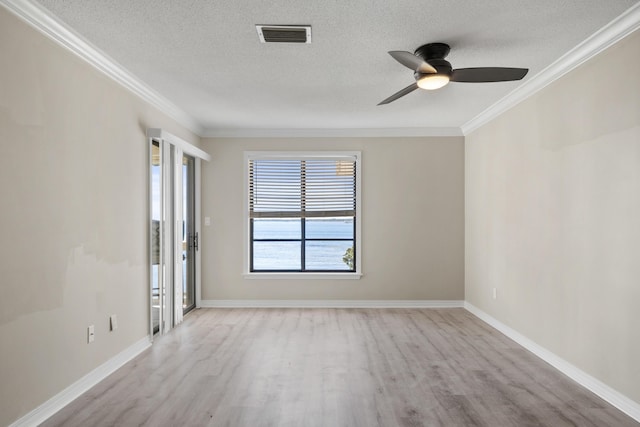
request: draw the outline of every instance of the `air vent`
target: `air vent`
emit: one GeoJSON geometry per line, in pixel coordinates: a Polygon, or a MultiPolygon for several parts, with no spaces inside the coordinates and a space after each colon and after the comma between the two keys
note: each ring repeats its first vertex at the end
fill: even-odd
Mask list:
{"type": "Polygon", "coordinates": [[[311,25],[301,25],[297,26],[289,25],[256,25],[256,29],[258,33],[261,43],[311,43],[311,25]]]}

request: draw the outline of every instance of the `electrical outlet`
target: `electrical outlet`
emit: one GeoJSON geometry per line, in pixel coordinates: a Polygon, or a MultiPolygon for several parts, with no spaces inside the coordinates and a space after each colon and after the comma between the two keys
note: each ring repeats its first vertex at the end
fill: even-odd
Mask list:
{"type": "Polygon", "coordinates": [[[497,288],[493,288],[492,291],[492,296],[494,300],[497,299],[497,288]]]}
{"type": "Polygon", "coordinates": [[[88,343],[90,343],[94,342],[95,336],[95,330],[94,325],[90,325],[88,328],[88,332],[87,330],[88,336],[87,334],[88,343]]]}
{"type": "Polygon", "coordinates": [[[109,325],[110,331],[115,331],[118,327],[117,318],[118,317],[114,314],[110,316],[110,327],[109,325]]]}

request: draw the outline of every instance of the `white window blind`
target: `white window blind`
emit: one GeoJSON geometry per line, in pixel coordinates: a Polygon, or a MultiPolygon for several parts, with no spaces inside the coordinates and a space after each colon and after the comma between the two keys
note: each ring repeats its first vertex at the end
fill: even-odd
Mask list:
{"type": "Polygon", "coordinates": [[[333,217],[356,217],[356,158],[352,156],[346,157],[302,159],[249,159],[249,218],[310,218],[333,217]]]}

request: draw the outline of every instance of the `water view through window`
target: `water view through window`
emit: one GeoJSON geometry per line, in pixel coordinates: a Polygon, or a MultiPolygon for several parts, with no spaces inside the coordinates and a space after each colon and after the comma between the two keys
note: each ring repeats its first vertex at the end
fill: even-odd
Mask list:
{"type": "Polygon", "coordinates": [[[353,218],[308,218],[304,220],[298,218],[276,219],[253,219],[253,271],[294,270],[321,271],[353,271],[353,257],[354,222],[353,218]]]}

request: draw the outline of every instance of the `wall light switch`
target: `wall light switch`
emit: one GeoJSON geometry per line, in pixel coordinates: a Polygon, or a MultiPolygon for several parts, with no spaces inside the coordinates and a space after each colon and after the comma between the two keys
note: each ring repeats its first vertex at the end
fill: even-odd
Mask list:
{"type": "Polygon", "coordinates": [[[492,295],[493,299],[497,299],[497,288],[493,288],[492,291],[492,295]]]}
{"type": "Polygon", "coordinates": [[[114,314],[110,316],[110,331],[115,331],[118,327],[117,318],[118,317],[114,314]]]}
{"type": "Polygon", "coordinates": [[[210,217],[205,217],[204,220],[205,226],[209,226],[211,225],[211,221],[210,217]]]}
{"type": "Polygon", "coordinates": [[[95,336],[95,330],[94,325],[90,325],[88,328],[88,333],[87,340],[88,338],[88,343],[90,343],[94,342],[95,336]]]}

